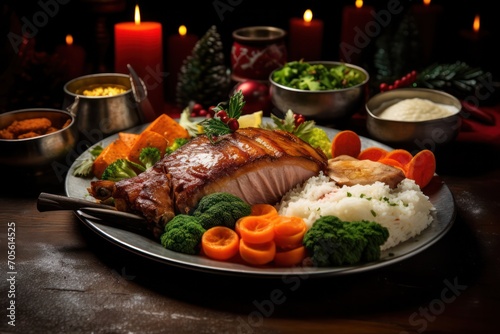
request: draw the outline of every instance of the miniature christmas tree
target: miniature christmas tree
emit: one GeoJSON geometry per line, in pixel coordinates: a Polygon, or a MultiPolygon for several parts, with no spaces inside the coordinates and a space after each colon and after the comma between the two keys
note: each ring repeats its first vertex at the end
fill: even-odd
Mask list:
{"type": "Polygon", "coordinates": [[[376,88],[381,82],[391,82],[399,78],[415,69],[420,69],[421,65],[420,62],[421,58],[420,51],[421,50],[418,32],[413,16],[405,14],[398,25],[390,27],[377,40],[375,44],[376,48],[373,60],[375,71],[372,82],[376,88]]]}
{"type": "Polygon", "coordinates": [[[205,107],[215,106],[221,101],[227,100],[229,94],[231,82],[229,70],[225,64],[224,58],[223,47],[220,36],[215,26],[212,26],[206,33],[197,43],[193,49],[192,54],[186,58],[179,72],[177,87],[177,94],[176,98],[178,106],[182,108],[186,107],[191,101],[199,103],[205,107]]]}

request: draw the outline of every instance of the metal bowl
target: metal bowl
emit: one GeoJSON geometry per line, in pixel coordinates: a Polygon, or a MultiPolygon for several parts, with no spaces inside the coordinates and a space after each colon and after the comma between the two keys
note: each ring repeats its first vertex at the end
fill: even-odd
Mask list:
{"type": "Polygon", "coordinates": [[[285,113],[290,109],[295,113],[301,114],[310,119],[323,123],[333,122],[350,118],[353,114],[362,109],[366,101],[367,89],[367,84],[369,80],[369,75],[367,71],[362,68],[355,65],[331,61],[311,61],[310,64],[323,64],[328,67],[343,65],[356,70],[363,74],[364,78],[363,82],[353,87],[342,89],[313,91],[291,88],[277,83],[272,79],[274,72],[282,68],[274,70],[269,76],[270,86],[270,93],[272,102],[276,108],[285,113]]]}
{"type": "Polygon", "coordinates": [[[380,93],[370,98],[366,104],[367,118],[366,125],[368,133],[375,139],[394,147],[398,147],[414,149],[429,149],[433,150],[451,142],[456,138],[459,132],[461,124],[461,118],[460,113],[462,106],[459,100],[455,97],[442,91],[422,88],[402,88],[380,93]],[[435,103],[442,104],[454,107],[457,111],[449,116],[430,120],[416,121],[410,121],[390,120],[379,117],[380,113],[390,106],[400,101],[412,98],[419,98],[429,100],[435,103]]]}
{"type": "Polygon", "coordinates": [[[65,161],[70,158],[71,153],[75,146],[77,139],[76,118],[68,112],[62,110],[54,109],[33,108],[7,112],[0,115],[0,129],[5,129],[13,122],[27,119],[43,117],[48,118],[55,127],[60,130],[50,133],[31,138],[19,139],[0,139],[0,165],[10,167],[33,170],[41,170],[57,161],[65,161]],[[71,120],[70,124],[62,129],[62,125],[69,119],[71,120]]]}
{"type": "Polygon", "coordinates": [[[129,75],[117,73],[97,73],[75,78],[64,85],[64,99],[62,107],[68,110],[76,116],[77,126],[81,136],[85,137],[92,142],[97,142],[110,135],[118,132],[144,123],[144,118],[142,112],[139,107],[133,91],[129,75]],[[109,85],[122,86],[126,91],[120,94],[105,96],[89,96],[83,95],[83,90],[100,85],[105,86],[109,85]]]}

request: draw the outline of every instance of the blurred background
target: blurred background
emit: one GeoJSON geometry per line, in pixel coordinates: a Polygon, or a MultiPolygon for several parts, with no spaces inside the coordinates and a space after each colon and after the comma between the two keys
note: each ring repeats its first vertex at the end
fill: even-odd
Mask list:
{"type": "MultiPolygon", "coordinates": [[[[354,0],[348,1],[286,1],[240,0],[172,1],[164,2],[149,0],[41,0],[25,1],[3,0],[0,6],[1,16],[2,47],[0,51],[0,112],[42,105],[46,107],[58,107],[63,98],[62,86],[69,78],[61,74],[61,60],[54,56],[59,46],[65,44],[67,34],[72,34],[74,44],[82,47],[85,51],[85,65],[83,74],[110,71],[114,71],[114,38],[113,30],[116,23],[134,21],[134,6],[139,5],[142,21],[154,21],[162,23],[164,62],[172,50],[168,50],[167,37],[177,34],[179,25],[185,25],[189,33],[201,38],[211,26],[216,26],[224,49],[225,61],[229,67],[232,42],[232,33],[235,29],[248,26],[269,25],[289,31],[289,20],[293,17],[302,17],[305,9],[311,9],[315,18],[324,21],[324,27],[321,60],[339,61],[343,8],[354,5],[354,0]],[[13,45],[23,46],[12,36],[21,36],[23,30],[32,29],[33,35],[21,60],[13,45]]],[[[421,48],[413,43],[412,28],[408,28],[410,35],[392,39],[392,47],[406,50],[399,59],[393,61],[405,64],[395,78],[409,69],[420,70],[434,63],[450,63],[461,61],[489,72],[496,78],[500,71],[499,54],[494,45],[498,41],[499,23],[491,3],[485,0],[432,0],[432,4],[440,7],[435,28],[431,31],[433,42],[428,56],[422,57],[420,53],[421,48]],[[480,16],[480,34],[471,36],[474,18],[480,16]]],[[[365,0],[364,5],[372,6],[377,11],[387,9],[388,4],[396,2],[405,9],[402,13],[393,16],[381,35],[392,32],[394,36],[410,7],[423,1],[394,0],[390,1],[365,0]]],[[[377,47],[375,39],[364,51],[358,63],[370,72],[374,69],[377,47]]],[[[165,93],[167,100],[172,97],[165,93]]]]}

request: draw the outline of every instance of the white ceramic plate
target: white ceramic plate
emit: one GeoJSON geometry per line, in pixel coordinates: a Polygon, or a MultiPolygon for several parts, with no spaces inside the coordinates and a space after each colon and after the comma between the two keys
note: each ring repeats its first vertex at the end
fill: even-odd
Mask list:
{"type": "MultiPolygon", "coordinates": [[[[436,215],[434,221],[418,236],[382,252],[380,260],[353,266],[335,267],[299,267],[289,268],[267,267],[255,267],[242,264],[212,260],[205,257],[174,252],[165,248],[158,242],[138,234],[98,223],[80,215],[75,212],[83,223],[109,241],[132,252],[168,264],[194,270],[230,275],[236,275],[270,277],[280,277],[284,275],[296,274],[316,276],[327,276],[357,273],[382,267],[402,261],[423,251],[441,239],[451,227],[455,219],[456,211],[453,197],[449,189],[436,174],[430,184],[424,188],[424,192],[436,208],[436,215]]],[[[91,179],[72,176],[76,162],[71,166],[65,181],[66,196],[95,201],[88,193],[87,189],[90,185],[91,179]]],[[[376,145],[391,151],[392,148],[368,138],[362,137],[362,149],[376,145]]],[[[107,145],[119,136],[113,135],[97,143],[103,146],[107,145]]],[[[325,128],[331,139],[339,130],[325,128]]],[[[126,132],[138,133],[146,126],[142,125],[126,132]]],[[[84,159],[90,156],[89,149],[77,159],[84,159]]],[[[270,122],[270,119],[264,118],[264,122],[270,122]]]]}

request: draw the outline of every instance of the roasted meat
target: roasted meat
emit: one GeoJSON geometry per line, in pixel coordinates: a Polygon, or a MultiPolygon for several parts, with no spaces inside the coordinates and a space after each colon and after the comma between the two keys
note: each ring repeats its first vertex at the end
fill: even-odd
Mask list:
{"type": "Polygon", "coordinates": [[[263,203],[276,204],[289,189],[322,171],[326,173],[328,160],[322,151],[314,148],[294,135],[286,131],[255,128],[243,128],[234,133],[219,137],[219,141],[213,143],[204,135],[198,136],[171,154],[166,156],[151,168],[135,177],[114,183],[99,181],[92,182],[89,192],[97,199],[101,199],[100,194],[107,195],[112,194],[117,210],[139,213],[145,216],[147,220],[156,224],[156,228],[160,229],[177,213],[189,213],[203,196],[216,192],[226,192],[236,195],[250,204],[263,203]]]}
{"type": "Polygon", "coordinates": [[[355,158],[347,156],[341,156],[328,160],[328,176],[341,186],[343,185],[350,186],[358,184],[364,185],[368,184],[372,184],[377,181],[384,182],[394,189],[405,177],[404,172],[398,168],[381,163],[369,160],[359,160],[355,158]]]}

